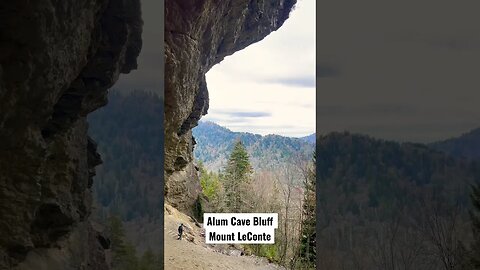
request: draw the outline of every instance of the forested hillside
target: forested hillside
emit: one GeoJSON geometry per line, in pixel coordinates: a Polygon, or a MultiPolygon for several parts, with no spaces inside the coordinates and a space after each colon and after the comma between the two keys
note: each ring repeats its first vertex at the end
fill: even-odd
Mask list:
{"type": "Polygon", "coordinates": [[[136,91],[126,94],[119,94],[115,92],[109,95],[109,105],[91,114],[89,118],[90,127],[89,132],[92,137],[98,144],[103,163],[97,169],[97,174],[94,179],[93,188],[99,214],[102,219],[113,213],[117,214],[124,220],[130,220],[141,217],[159,217],[163,205],[160,204],[160,198],[163,193],[163,186],[159,183],[163,176],[163,170],[161,156],[163,137],[162,100],[153,94],[140,91],[136,91]]]}
{"type": "Polygon", "coordinates": [[[263,136],[256,134],[241,132],[233,132],[212,122],[207,122],[201,121],[197,127],[193,129],[193,134],[197,143],[194,151],[194,155],[197,160],[202,161],[204,165],[208,170],[217,171],[224,166],[229,154],[232,150],[236,140],[240,139],[247,149],[251,160],[252,165],[255,170],[271,170],[288,163],[295,159],[299,158],[310,160],[315,147],[314,142],[312,143],[310,138],[308,139],[285,137],[277,135],[271,135],[263,136]]]}
{"type": "Polygon", "coordinates": [[[464,249],[459,240],[468,245],[471,237],[470,219],[467,211],[470,207],[470,184],[480,181],[480,167],[478,163],[453,158],[441,152],[420,144],[390,142],[347,133],[333,133],[320,138],[317,155],[317,187],[320,199],[320,209],[319,226],[321,230],[318,240],[321,246],[319,255],[322,269],[459,269],[464,249]],[[445,264],[452,263],[455,268],[444,268],[445,264]]]}
{"type": "Polygon", "coordinates": [[[460,157],[478,159],[480,158],[480,127],[469,132],[464,134],[459,137],[448,139],[443,141],[437,142],[430,144],[430,147],[443,151],[451,155],[456,157],[460,157]]]}
{"type": "Polygon", "coordinates": [[[293,269],[313,269],[316,260],[315,251],[315,178],[314,156],[308,159],[297,159],[290,162],[279,163],[271,170],[255,170],[251,165],[249,154],[241,139],[236,139],[225,163],[219,172],[209,171],[204,167],[202,162],[198,161],[202,190],[210,205],[209,212],[235,213],[239,212],[266,213],[279,213],[279,224],[275,238],[275,245],[243,245],[243,249],[248,253],[252,253],[293,269]]]}

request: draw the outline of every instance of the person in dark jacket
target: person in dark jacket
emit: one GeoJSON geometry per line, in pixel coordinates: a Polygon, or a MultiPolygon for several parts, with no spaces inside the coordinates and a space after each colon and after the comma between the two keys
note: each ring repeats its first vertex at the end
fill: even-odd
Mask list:
{"type": "Polygon", "coordinates": [[[182,222],[178,228],[178,240],[181,240],[183,232],[183,224],[182,222]]]}

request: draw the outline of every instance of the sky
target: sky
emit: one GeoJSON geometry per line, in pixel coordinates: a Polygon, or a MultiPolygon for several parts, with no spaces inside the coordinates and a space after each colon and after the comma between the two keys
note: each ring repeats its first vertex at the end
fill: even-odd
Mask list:
{"type": "Polygon", "coordinates": [[[323,0],[318,2],[317,59],[317,132],[323,134],[333,131],[349,131],[371,135],[375,137],[400,141],[430,142],[456,136],[480,126],[480,15],[480,0],[408,0],[396,1],[374,0],[323,0]]]}
{"type": "Polygon", "coordinates": [[[209,90],[210,106],[207,115],[201,119],[215,122],[236,132],[249,132],[263,135],[272,134],[294,137],[300,137],[315,133],[315,0],[299,0],[289,18],[280,29],[272,33],[262,40],[225,58],[222,62],[216,65],[206,74],[207,84],[209,90]]]}
{"type": "Polygon", "coordinates": [[[155,93],[162,98],[164,93],[163,89],[164,83],[163,77],[164,71],[164,49],[163,34],[164,30],[161,23],[164,19],[163,9],[163,5],[162,1],[154,0],[141,0],[141,5],[143,25],[142,34],[142,48],[140,54],[137,58],[137,69],[127,74],[120,74],[119,80],[116,82],[111,91],[115,91],[128,92],[134,90],[143,90],[155,93]]]}

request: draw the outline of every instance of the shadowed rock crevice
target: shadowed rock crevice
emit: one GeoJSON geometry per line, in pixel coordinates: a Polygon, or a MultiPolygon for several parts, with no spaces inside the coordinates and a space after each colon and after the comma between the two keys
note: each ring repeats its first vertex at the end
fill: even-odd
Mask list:
{"type": "Polygon", "coordinates": [[[40,239],[34,241],[35,247],[41,247],[45,244],[54,243],[61,237],[66,235],[70,231],[70,227],[74,222],[75,220],[63,210],[61,209],[60,205],[54,204],[50,204],[46,203],[39,206],[35,213],[35,218],[32,224],[32,228],[31,231],[40,239]]]}
{"type": "Polygon", "coordinates": [[[179,132],[177,134],[178,136],[182,136],[195,127],[198,123],[201,117],[207,114],[209,104],[208,103],[209,99],[208,98],[208,91],[206,83],[206,79],[204,75],[201,81],[200,80],[199,90],[195,97],[194,104],[191,112],[189,116],[183,123],[180,128],[179,132]]]}
{"type": "Polygon", "coordinates": [[[209,104],[208,91],[205,75],[210,68],[221,61],[227,56],[252,44],[259,41],[273,31],[277,30],[288,17],[296,1],[292,0],[227,0],[223,1],[207,0],[166,0],[165,5],[165,72],[165,189],[166,201],[175,207],[192,215],[201,189],[192,162],[192,153],[194,141],[190,130],[197,125],[200,118],[207,113],[209,104]]]}

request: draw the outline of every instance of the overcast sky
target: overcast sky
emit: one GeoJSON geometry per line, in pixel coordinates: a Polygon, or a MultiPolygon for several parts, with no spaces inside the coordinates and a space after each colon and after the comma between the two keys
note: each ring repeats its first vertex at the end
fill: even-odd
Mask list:
{"type": "Polygon", "coordinates": [[[347,130],[364,133],[383,138],[405,141],[428,142],[455,136],[480,126],[480,0],[408,0],[396,1],[374,0],[323,0],[318,2],[318,16],[319,25],[317,35],[318,44],[317,67],[318,94],[317,129],[319,133],[347,130]]]}
{"type": "MultiPolygon", "coordinates": [[[[480,15],[480,0],[409,0],[395,1],[373,0],[318,0],[317,59],[317,127],[319,133],[348,130],[372,135],[378,137],[406,141],[428,142],[459,135],[480,125],[480,15]]],[[[315,27],[314,0],[300,0],[296,9],[281,28],[264,39],[229,57],[212,69],[206,76],[210,93],[210,113],[203,119],[209,119],[237,131],[246,131],[263,134],[273,133],[291,136],[303,136],[315,131],[315,27]]],[[[162,64],[163,51],[158,48],[163,46],[158,23],[161,19],[155,11],[160,9],[157,0],[142,0],[145,24],[144,31],[144,46],[138,60],[139,70],[122,76],[114,88],[126,88],[151,89],[162,94],[162,64]]]]}
{"type": "Polygon", "coordinates": [[[234,131],[250,132],[264,135],[269,134],[277,134],[287,136],[305,136],[315,132],[315,0],[299,0],[295,9],[281,28],[264,39],[226,58],[220,63],[213,67],[206,75],[210,99],[210,108],[207,115],[201,119],[213,121],[234,131]]]}
{"type": "Polygon", "coordinates": [[[113,87],[113,91],[121,91],[144,90],[156,93],[162,98],[164,93],[163,88],[164,84],[163,79],[164,66],[163,59],[164,58],[163,23],[164,17],[162,1],[154,0],[141,0],[142,8],[142,19],[144,23],[142,33],[142,49],[137,60],[138,66],[136,70],[132,70],[129,74],[121,74],[119,79],[113,87]]]}

